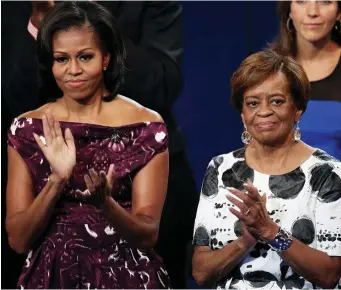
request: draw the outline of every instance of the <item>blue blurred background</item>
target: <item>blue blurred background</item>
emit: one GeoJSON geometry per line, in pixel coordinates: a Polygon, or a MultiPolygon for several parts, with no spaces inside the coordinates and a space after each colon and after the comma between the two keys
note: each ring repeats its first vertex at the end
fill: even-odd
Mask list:
{"type": "Polygon", "coordinates": [[[201,2],[183,1],[183,29],[185,48],[183,63],[183,70],[185,81],[184,89],[174,108],[179,123],[187,138],[187,150],[194,173],[198,189],[199,189],[208,163],[213,156],[231,151],[242,146],[240,138],[243,129],[239,113],[230,105],[230,79],[234,71],[245,57],[265,47],[267,42],[271,42],[277,33],[278,23],[276,15],[276,1],[253,1],[201,2]]]}

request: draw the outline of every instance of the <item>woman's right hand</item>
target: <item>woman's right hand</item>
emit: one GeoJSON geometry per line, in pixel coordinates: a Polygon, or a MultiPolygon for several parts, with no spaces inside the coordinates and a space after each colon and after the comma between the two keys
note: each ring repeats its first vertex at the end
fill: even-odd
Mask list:
{"type": "Polygon", "coordinates": [[[48,113],[43,115],[42,119],[44,136],[45,140],[45,145],[37,134],[33,133],[34,137],[36,141],[50,165],[52,169],[52,173],[58,178],[62,181],[68,180],[76,163],[76,150],[73,135],[68,127],[65,131],[65,138],[64,138],[58,121],[54,119],[51,113],[48,113]]]}

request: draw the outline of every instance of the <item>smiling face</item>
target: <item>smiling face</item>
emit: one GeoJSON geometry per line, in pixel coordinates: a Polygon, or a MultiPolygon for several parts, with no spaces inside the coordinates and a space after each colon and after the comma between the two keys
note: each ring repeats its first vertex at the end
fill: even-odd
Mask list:
{"type": "Polygon", "coordinates": [[[101,48],[100,42],[94,31],[89,27],[74,27],[64,31],[59,31],[55,33],[52,40],[53,54],[53,60],[52,72],[59,87],[63,92],[64,96],[77,100],[82,100],[103,94],[104,89],[103,76],[104,68],[109,65],[110,56],[104,53],[101,48]]]}
{"type": "Polygon", "coordinates": [[[296,32],[297,38],[313,43],[331,37],[332,30],[335,24],[335,22],[341,18],[341,14],[338,7],[338,1],[305,1],[299,0],[297,1],[292,1],[290,8],[290,18],[292,19],[296,32]]]}
{"type": "Polygon", "coordinates": [[[247,90],[244,94],[242,110],[242,114],[241,114],[243,121],[246,126],[248,131],[252,136],[255,141],[261,144],[272,146],[282,144],[293,138],[294,125],[299,119],[303,111],[298,111],[294,103],[289,91],[288,81],[284,74],[279,72],[272,75],[263,82],[247,90]]]}

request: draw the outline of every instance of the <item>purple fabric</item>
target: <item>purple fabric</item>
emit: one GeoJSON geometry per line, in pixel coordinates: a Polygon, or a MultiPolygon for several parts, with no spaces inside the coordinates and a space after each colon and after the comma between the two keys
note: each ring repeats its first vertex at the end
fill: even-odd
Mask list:
{"type": "MultiPolygon", "coordinates": [[[[59,201],[55,207],[53,215],[45,232],[37,241],[29,253],[18,282],[18,288],[133,288],[170,288],[170,282],[162,261],[153,250],[138,249],[119,235],[109,223],[101,211],[94,206],[78,199],[75,195],[75,189],[86,190],[84,176],[92,166],[98,173],[101,169],[107,172],[110,164],[115,163],[115,182],[112,194],[113,198],[126,210],[131,211],[131,199],[132,181],[137,172],[151,160],[155,155],[167,149],[168,136],[165,124],[157,122],[138,123],[117,127],[112,127],[90,124],[66,122],[60,122],[63,133],[66,128],[70,128],[75,139],[77,154],[77,162],[72,175],[64,189],[59,201]]],[[[40,192],[46,184],[51,171],[49,164],[33,138],[33,132],[43,137],[42,123],[41,119],[21,118],[14,120],[8,134],[8,142],[21,156],[30,170],[36,194],[40,192]]]]}

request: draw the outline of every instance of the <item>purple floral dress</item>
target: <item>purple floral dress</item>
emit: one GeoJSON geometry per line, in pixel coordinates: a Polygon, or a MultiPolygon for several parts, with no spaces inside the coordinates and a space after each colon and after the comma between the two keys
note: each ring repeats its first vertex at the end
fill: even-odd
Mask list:
{"type": "MultiPolygon", "coordinates": [[[[112,127],[90,124],[66,122],[59,122],[63,131],[69,127],[74,137],[77,154],[77,161],[72,175],[64,189],[59,201],[56,205],[48,226],[43,234],[35,243],[29,252],[18,282],[18,288],[132,288],[170,288],[169,278],[161,260],[153,250],[139,249],[123,238],[108,221],[101,211],[91,204],[78,199],[75,194],[76,189],[84,191],[86,187],[83,176],[93,167],[98,173],[101,169],[107,172],[110,164],[115,164],[115,182],[112,193],[113,198],[129,212],[132,206],[132,182],[138,171],[142,168],[156,155],[166,150],[168,138],[166,127],[164,123],[154,122],[143,122],[117,127],[112,127]]],[[[8,134],[9,145],[13,147],[21,156],[30,170],[33,185],[36,195],[40,192],[46,184],[51,173],[51,167],[33,138],[33,131],[44,141],[41,119],[20,118],[14,120],[8,134]]]]}

